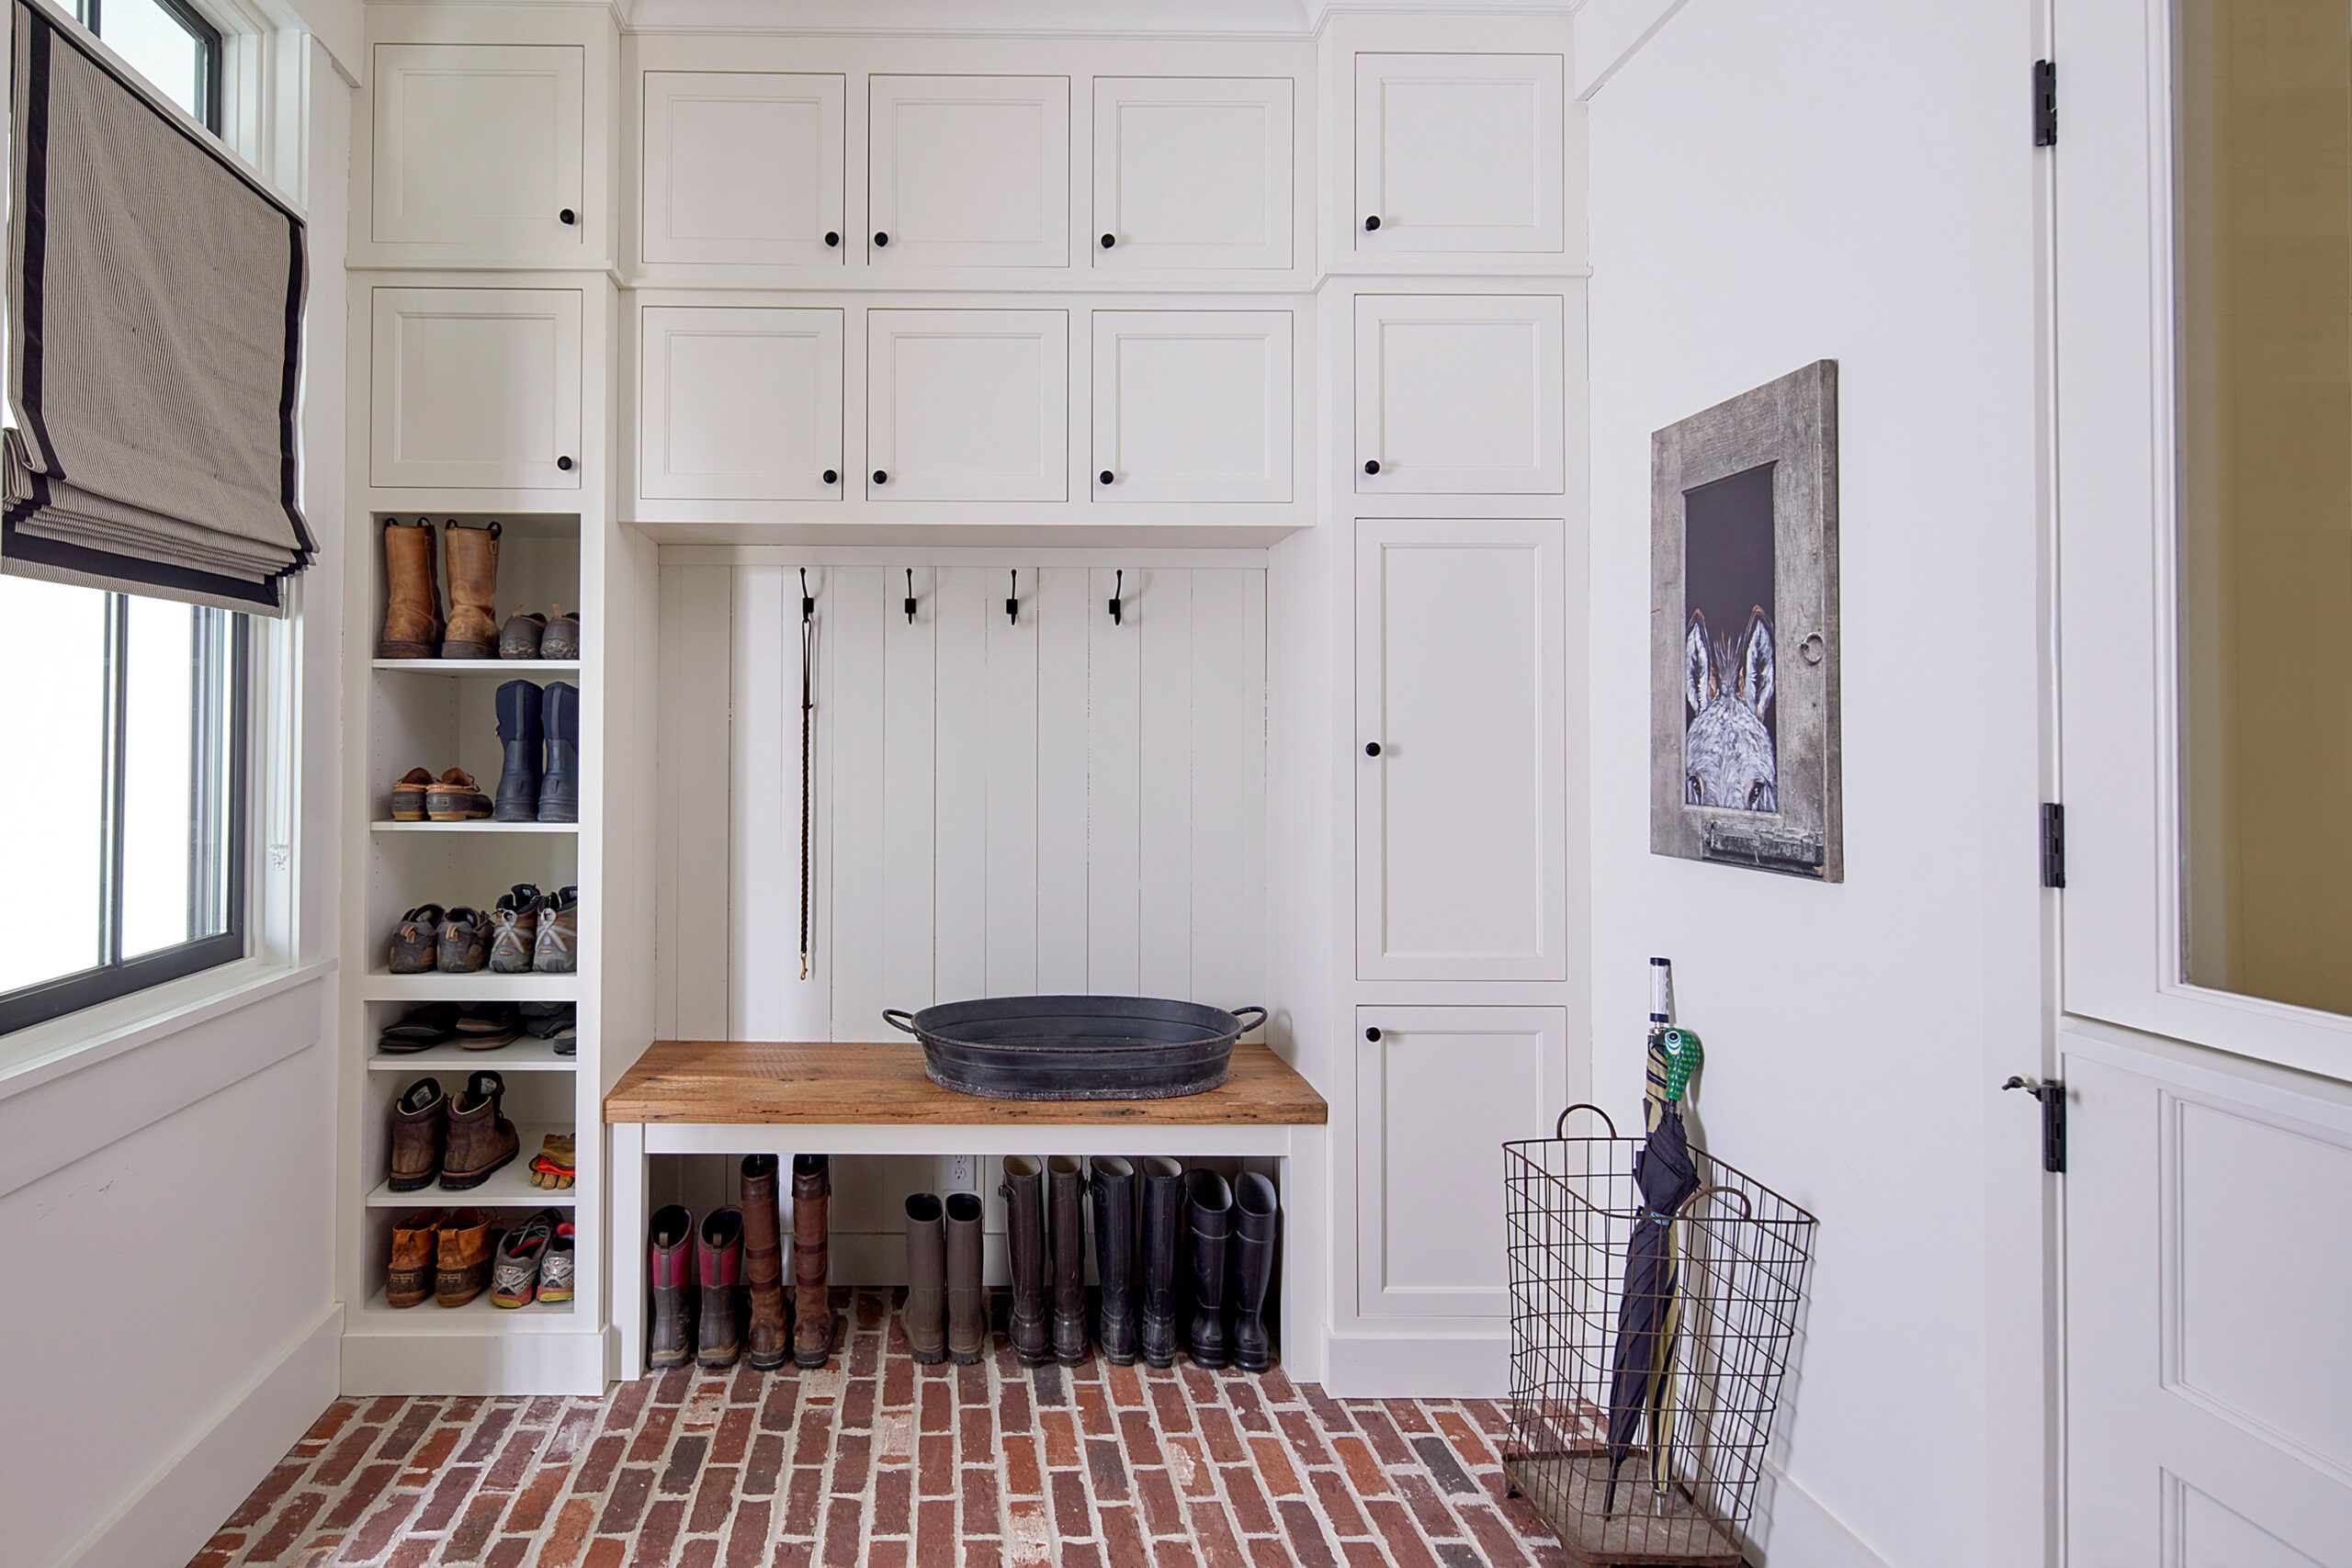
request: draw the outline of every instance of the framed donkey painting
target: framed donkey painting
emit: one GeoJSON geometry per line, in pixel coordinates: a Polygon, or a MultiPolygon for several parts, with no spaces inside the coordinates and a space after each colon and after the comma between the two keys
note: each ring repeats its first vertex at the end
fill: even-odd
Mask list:
{"type": "Polygon", "coordinates": [[[1655,433],[1652,449],[1652,629],[1651,851],[1836,882],[1843,880],[1838,590],[1837,362],[1826,359],[1655,433]]]}

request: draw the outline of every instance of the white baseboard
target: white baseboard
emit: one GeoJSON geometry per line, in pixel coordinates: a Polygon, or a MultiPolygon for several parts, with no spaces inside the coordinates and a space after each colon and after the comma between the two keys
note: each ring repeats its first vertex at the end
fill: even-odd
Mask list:
{"type": "Polygon", "coordinates": [[[345,1395],[425,1394],[461,1395],[540,1394],[596,1395],[606,1386],[606,1335],[593,1327],[576,1331],[520,1333],[399,1332],[345,1335],[341,1340],[340,1389],[345,1395]]]}
{"type": "Polygon", "coordinates": [[[184,1442],[133,1494],[61,1560],[56,1568],[147,1568],[188,1561],[336,1396],[342,1309],[334,1305],[288,1345],[277,1359],[226,1401],[217,1416],[184,1442]]]}
{"type": "Polygon", "coordinates": [[[1404,1334],[1334,1330],[1329,1338],[1325,1386],[1337,1397],[1491,1398],[1508,1394],[1510,1384],[1510,1340],[1500,1325],[1491,1332],[1404,1334]]]}
{"type": "Polygon", "coordinates": [[[1751,1560],[1761,1568],[1891,1568],[1886,1560],[1867,1545],[1815,1497],[1792,1481],[1777,1466],[1767,1463],[1751,1525],[1751,1560]]]}

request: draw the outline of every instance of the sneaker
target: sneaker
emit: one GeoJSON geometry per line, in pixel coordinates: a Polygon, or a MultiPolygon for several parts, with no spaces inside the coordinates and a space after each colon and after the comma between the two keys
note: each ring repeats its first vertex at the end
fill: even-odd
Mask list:
{"type": "Polygon", "coordinates": [[[573,1224],[561,1221],[549,1240],[540,1270],[538,1299],[543,1303],[569,1303],[573,1300],[575,1263],[573,1224]]]}
{"type": "Polygon", "coordinates": [[[519,883],[499,899],[490,916],[489,971],[497,974],[518,974],[531,971],[537,930],[545,900],[536,886],[519,883]]]}
{"type": "Polygon", "coordinates": [[[576,886],[561,887],[548,899],[540,916],[531,967],[538,973],[569,974],[576,971],[578,934],[578,889],[576,886]]]}
{"type": "Polygon", "coordinates": [[[435,903],[415,907],[402,916],[390,942],[388,959],[389,972],[393,975],[409,975],[433,972],[435,967],[441,927],[447,915],[443,907],[435,903]]]}
{"type": "Polygon", "coordinates": [[[542,1263],[547,1255],[553,1232],[553,1220],[544,1213],[534,1215],[501,1241],[492,1270],[492,1299],[493,1306],[513,1309],[529,1305],[537,1299],[542,1263]]]}
{"type": "Polygon", "coordinates": [[[477,908],[460,906],[447,910],[441,925],[437,944],[436,966],[440,972],[450,974],[474,974],[481,972],[488,959],[491,926],[488,918],[477,908]]]}

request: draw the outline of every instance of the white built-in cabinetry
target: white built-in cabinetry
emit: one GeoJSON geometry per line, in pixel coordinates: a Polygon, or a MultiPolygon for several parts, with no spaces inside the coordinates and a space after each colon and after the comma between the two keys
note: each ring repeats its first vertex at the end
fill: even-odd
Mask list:
{"type": "Polygon", "coordinates": [[[1104,271],[1166,267],[1229,269],[1288,267],[1292,260],[1294,86],[1288,78],[1104,77],[1094,79],[1092,265],[1104,271]]]}
{"type": "Polygon", "coordinates": [[[927,266],[1065,267],[1069,262],[1070,82],[1067,76],[908,75],[876,74],[869,79],[869,265],[883,272],[927,266]]]}
{"type": "Polygon", "coordinates": [[[1511,494],[1560,496],[1567,486],[1563,296],[1362,294],[1355,300],[1354,490],[1363,494],[1511,494]]]}
{"type": "Polygon", "coordinates": [[[648,307],[639,314],[641,362],[638,471],[640,494],[655,498],[696,497],[754,500],[822,500],[838,494],[843,481],[843,312],[838,309],[704,305],[648,307]]]}
{"type": "Polygon", "coordinates": [[[1515,253],[1558,257],[1566,251],[1565,59],[1553,53],[1445,53],[1363,51],[1353,55],[1354,251],[1370,255],[1515,253]]]}
{"type": "Polygon", "coordinates": [[[922,309],[868,310],[866,493],[924,502],[1058,502],[1067,498],[1069,317],[1063,310],[922,309]]]}
{"type": "Polygon", "coordinates": [[[370,310],[368,475],[372,485],[388,488],[577,491],[583,410],[582,295],[578,289],[493,287],[435,288],[376,286],[364,290],[370,310]]]}
{"type": "Polygon", "coordinates": [[[571,45],[379,43],[372,53],[375,81],[372,147],[373,239],[379,244],[447,247],[551,259],[583,255],[585,51],[571,45]]]}
{"type": "Polygon", "coordinates": [[[645,262],[791,265],[838,265],[843,254],[845,78],[839,73],[651,71],[642,73],[640,245],[645,262]]]}
{"type": "Polygon", "coordinates": [[[1289,311],[1097,310],[1092,315],[1092,458],[1096,494],[1106,501],[1208,502],[1281,502],[1292,500],[1293,316],[1289,311]]]}

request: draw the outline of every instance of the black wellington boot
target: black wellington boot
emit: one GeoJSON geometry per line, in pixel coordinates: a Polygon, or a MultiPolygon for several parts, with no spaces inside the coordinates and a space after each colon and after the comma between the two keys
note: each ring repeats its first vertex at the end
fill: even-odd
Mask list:
{"type": "Polygon", "coordinates": [[[1230,1282],[1232,1301],[1231,1344],[1236,1366],[1249,1373],[1265,1372],[1271,1364],[1271,1344],[1262,1313],[1276,1258],[1279,1202],[1272,1182],[1261,1173],[1244,1173],[1235,1183],[1235,1224],[1230,1260],[1230,1282]]]}
{"type": "Polygon", "coordinates": [[[920,1364],[938,1364],[946,1359],[946,1309],[947,1278],[945,1217],[941,1199],[935,1194],[917,1193],[905,1200],[905,1235],[907,1254],[908,1292],[902,1313],[902,1324],[912,1359],[920,1364]]]}
{"type": "Polygon", "coordinates": [[[1101,1324],[1099,1341],[1106,1359],[1114,1365],[1133,1366],[1137,1355],[1136,1321],[1134,1284],[1136,1226],[1135,1168],[1129,1160],[1114,1156],[1099,1156],[1091,1161],[1097,1266],[1101,1292],[1101,1324]]]}
{"type": "Polygon", "coordinates": [[[537,820],[545,823],[571,823],[578,821],[580,777],[580,693],[574,685],[553,682],[544,689],[543,727],[547,746],[546,777],[537,797],[537,820]]]}
{"type": "Polygon", "coordinates": [[[1186,1348],[1195,1363],[1207,1370],[1221,1370],[1230,1363],[1231,1348],[1223,1317],[1227,1256],[1232,1226],[1233,1199],[1226,1179],[1211,1171],[1196,1170],[1189,1177],[1188,1228],[1193,1310],[1186,1334],[1186,1348]]]}
{"type": "Polygon", "coordinates": [[[1004,1159],[1005,1179],[1000,1190],[1008,1202],[1008,1245],[1012,1299],[1010,1338],[1019,1362],[1025,1366],[1040,1366],[1053,1359],[1047,1303],[1043,1162],[1032,1156],[1015,1156],[1004,1159]]]}
{"type": "Polygon", "coordinates": [[[517,680],[501,684],[494,696],[497,730],[503,748],[503,761],[492,818],[496,822],[531,822],[538,819],[542,805],[543,751],[542,692],[534,682],[517,680]]]}
{"type": "Polygon", "coordinates": [[[1084,1174],[1079,1159],[1057,1156],[1048,1160],[1049,1215],[1052,1241],[1052,1344],[1055,1359],[1064,1367],[1074,1367],[1084,1361],[1088,1345],[1085,1292],[1084,1226],[1081,1208],[1084,1174]]]}
{"type": "Polygon", "coordinates": [[[1185,1186],[1181,1166],[1174,1159],[1156,1156],[1144,1160],[1140,1276],[1140,1354],[1148,1366],[1164,1370],[1173,1365],[1177,1346],[1175,1292],[1178,1255],[1184,1226],[1185,1186]]]}

